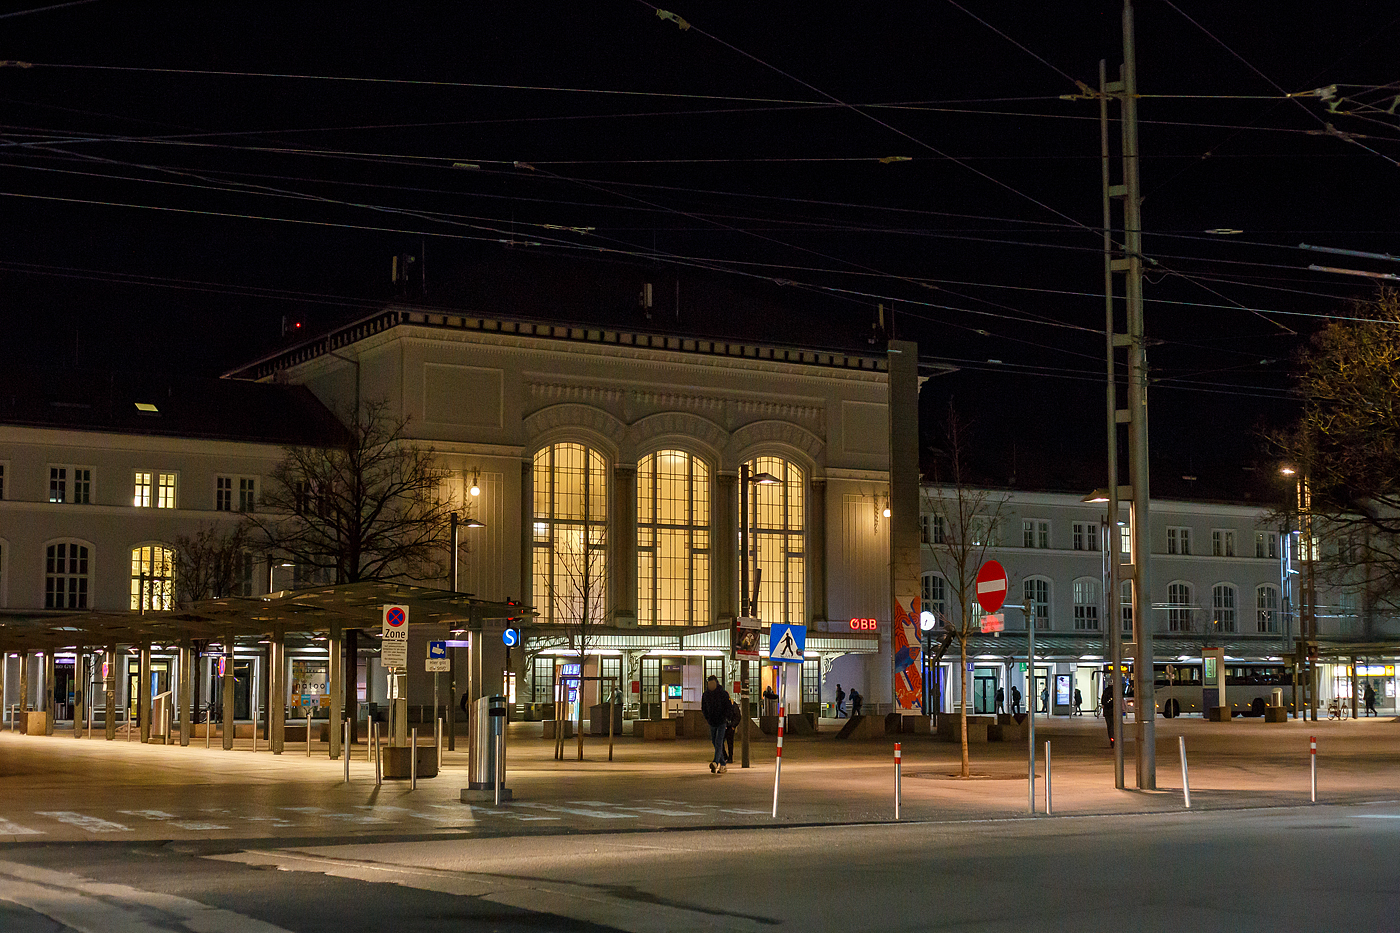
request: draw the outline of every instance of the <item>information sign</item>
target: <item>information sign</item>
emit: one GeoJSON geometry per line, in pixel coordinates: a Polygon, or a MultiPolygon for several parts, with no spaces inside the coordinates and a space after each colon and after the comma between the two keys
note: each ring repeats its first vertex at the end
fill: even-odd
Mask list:
{"type": "Polygon", "coordinates": [[[382,608],[382,617],[381,664],[392,670],[402,670],[408,667],[408,606],[386,604],[382,608]]]}
{"type": "Polygon", "coordinates": [[[760,659],[759,642],[761,633],[759,619],[752,617],[735,617],[731,642],[733,647],[734,657],[741,660],[756,660],[760,659]]]}
{"type": "Polygon", "coordinates": [[[428,652],[424,671],[431,672],[446,672],[450,670],[450,660],[447,653],[447,645],[445,641],[429,641],[428,646],[428,652]]]}
{"type": "Polygon", "coordinates": [[[802,625],[782,624],[775,624],[770,627],[769,659],[774,661],[800,663],[804,660],[805,648],[806,627],[802,625]]]}

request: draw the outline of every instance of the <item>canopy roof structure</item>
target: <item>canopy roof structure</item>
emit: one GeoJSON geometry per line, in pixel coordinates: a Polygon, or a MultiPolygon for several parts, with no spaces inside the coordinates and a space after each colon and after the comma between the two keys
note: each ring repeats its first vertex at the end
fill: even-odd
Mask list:
{"type": "Polygon", "coordinates": [[[536,614],[529,608],[515,603],[480,600],[472,594],[385,581],[369,581],[278,592],[260,597],[232,597],[198,601],[176,610],[144,613],[95,611],[0,621],[0,651],[51,650],[81,646],[153,644],[176,645],[187,639],[216,641],[229,638],[266,636],[278,625],[287,633],[326,634],[334,623],[344,628],[379,629],[383,604],[408,606],[410,624],[448,625],[460,630],[480,627],[489,621],[523,620],[536,614]]]}

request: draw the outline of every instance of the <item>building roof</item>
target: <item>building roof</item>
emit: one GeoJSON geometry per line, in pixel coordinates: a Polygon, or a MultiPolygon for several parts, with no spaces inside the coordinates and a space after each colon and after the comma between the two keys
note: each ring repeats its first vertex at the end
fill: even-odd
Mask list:
{"type": "Polygon", "coordinates": [[[346,431],[340,420],[305,387],[171,375],[9,367],[0,374],[0,424],[85,431],[293,445],[331,445],[343,441],[346,431]]]}

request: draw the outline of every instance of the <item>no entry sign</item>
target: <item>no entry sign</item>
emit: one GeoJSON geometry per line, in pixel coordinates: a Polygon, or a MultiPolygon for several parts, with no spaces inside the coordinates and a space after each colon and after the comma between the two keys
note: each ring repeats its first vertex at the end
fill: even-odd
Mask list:
{"type": "Polygon", "coordinates": [[[976,596],[979,604],[986,613],[994,613],[1001,608],[1006,598],[1008,584],[1007,575],[1003,567],[994,559],[983,564],[976,577],[976,596]]]}

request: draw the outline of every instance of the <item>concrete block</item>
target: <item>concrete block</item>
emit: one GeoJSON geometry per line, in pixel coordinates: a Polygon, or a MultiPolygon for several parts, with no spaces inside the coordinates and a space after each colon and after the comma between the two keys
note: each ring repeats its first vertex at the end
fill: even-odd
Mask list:
{"type": "MultiPolygon", "coordinates": [[[[382,750],[383,758],[383,778],[409,780],[412,763],[410,757],[414,750],[411,746],[383,746],[382,750]]],[[[432,745],[419,745],[416,750],[417,754],[417,778],[424,779],[436,777],[438,773],[436,748],[432,745]]]]}
{"type": "MultiPolygon", "coordinates": [[[[559,721],[550,719],[543,722],[542,738],[552,740],[556,738],[556,725],[559,721]]],[[[563,736],[565,739],[574,737],[574,722],[571,720],[562,720],[563,736]]]]}
{"type": "Polygon", "coordinates": [[[882,717],[868,716],[857,716],[849,719],[837,735],[836,739],[853,739],[858,740],[883,739],[887,736],[885,723],[882,717]]]}
{"type": "Polygon", "coordinates": [[[988,741],[1013,742],[1025,742],[1027,737],[1027,727],[1019,723],[1010,722],[990,724],[987,728],[988,741]]]}
{"type": "Polygon", "coordinates": [[[1264,721],[1267,723],[1286,723],[1288,720],[1288,711],[1287,707],[1279,706],[1266,707],[1264,721]]]}
{"type": "MultiPolygon", "coordinates": [[[[961,717],[955,714],[946,714],[938,716],[938,734],[943,740],[961,742],[962,732],[961,717]]],[[[967,735],[969,743],[984,743],[988,741],[989,726],[996,724],[988,721],[994,717],[978,717],[968,716],[967,735]]]]}
{"type": "Polygon", "coordinates": [[[645,740],[674,740],[677,736],[677,721],[673,719],[664,719],[660,720],[635,720],[633,724],[633,735],[638,736],[645,740]]]}
{"type": "Polygon", "coordinates": [[[1208,721],[1217,722],[1226,722],[1230,721],[1231,715],[1231,711],[1229,707],[1224,707],[1218,706],[1207,709],[1207,717],[1208,721]]]}
{"type": "Polygon", "coordinates": [[[46,735],[50,733],[49,717],[47,711],[35,711],[31,710],[21,714],[21,721],[24,726],[24,734],[29,735],[46,735]]]}

